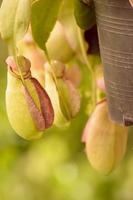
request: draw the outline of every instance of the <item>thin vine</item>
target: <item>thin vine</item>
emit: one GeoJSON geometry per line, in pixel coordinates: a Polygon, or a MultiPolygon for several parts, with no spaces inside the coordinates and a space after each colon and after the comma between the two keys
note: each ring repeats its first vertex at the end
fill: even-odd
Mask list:
{"type": "Polygon", "coordinates": [[[26,86],[25,83],[24,79],[23,74],[20,67],[17,55],[17,49],[16,44],[14,41],[13,44],[9,45],[8,46],[8,50],[11,55],[13,55],[15,62],[17,66],[18,71],[21,78],[22,83],[25,87],[26,86]]]}

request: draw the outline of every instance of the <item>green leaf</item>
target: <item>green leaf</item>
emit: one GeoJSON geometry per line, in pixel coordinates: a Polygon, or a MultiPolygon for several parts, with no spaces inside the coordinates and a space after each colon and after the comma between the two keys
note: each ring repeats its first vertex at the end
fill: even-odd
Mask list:
{"type": "Polygon", "coordinates": [[[3,0],[2,3],[0,10],[0,32],[2,37],[6,42],[10,44],[11,42],[16,43],[22,38],[26,31],[28,27],[30,18],[30,7],[31,1],[29,0],[3,0]]]}
{"type": "Polygon", "coordinates": [[[91,28],[95,23],[95,18],[94,5],[92,1],[91,5],[86,5],[88,4],[83,3],[83,1],[79,0],[75,0],[74,3],[74,13],[76,21],[79,27],[86,30],[91,28]]]}
{"type": "Polygon", "coordinates": [[[53,28],[57,19],[58,14],[60,6],[62,2],[62,0],[39,0],[34,3],[33,3],[32,7],[31,18],[31,23],[33,36],[35,40],[41,49],[45,50],[45,43],[46,43],[53,28]]]}

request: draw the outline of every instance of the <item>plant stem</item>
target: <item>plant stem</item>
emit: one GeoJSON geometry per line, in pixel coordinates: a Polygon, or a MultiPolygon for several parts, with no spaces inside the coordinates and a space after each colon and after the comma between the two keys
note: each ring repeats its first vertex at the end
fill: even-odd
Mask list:
{"type": "Polygon", "coordinates": [[[93,106],[92,110],[93,109],[95,108],[97,99],[96,98],[96,85],[95,72],[94,72],[90,63],[88,59],[88,58],[85,47],[83,38],[81,29],[78,27],[77,26],[78,32],[78,34],[80,46],[83,58],[85,63],[88,68],[88,70],[89,70],[91,74],[91,78],[92,80],[91,84],[92,88],[91,86],[92,94],[92,102],[93,106]]]}
{"type": "Polygon", "coordinates": [[[19,62],[17,56],[17,52],[16,43],[15,42],[11,43],[8,47],[9,51],[9,54],[10,52],[12,56],[13,55],[15,62],[17,66],[18,71],[21,78],[22,83],[25,87],[25,83],[21,69],[19,65],[19,62]]]}

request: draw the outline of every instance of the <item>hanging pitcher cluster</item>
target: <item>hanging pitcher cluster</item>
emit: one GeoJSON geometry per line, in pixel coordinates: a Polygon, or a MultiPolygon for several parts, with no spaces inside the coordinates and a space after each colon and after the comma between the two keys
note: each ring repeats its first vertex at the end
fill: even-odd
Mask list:
{"type": "MultiPolygon", "coordinates": [[[[41,17],[37,18],[37,9],[44,5],[44,1],[39,1],[35,3],[28,0],[20,0],[10,1],[4,0],[1,5],[0,18],[0,32],[2,37],[6,42],[8,46],[10,56],[6,59],[8,75],[7,78],[6,101],[7,114],[12,127],[18,135],[28,140],[40,138],[45,130],[53,125],[62,127],[68,125],[73,117],[75,117],[79,111],[80,107],[80,95],[72,80],[67,77],[67,71],[65,66],[62,62],[68,60],[73,54],[73,50],[66,40],[62,30],[60,34],[63,43],[66,44],[68,50],[60,57],[55,55],[59,54],[58,50],[52,53],[52,58],[60,60],[61,61],[51,61],[47,53],[47,49],[45,44],[48,38],[47,32],[50,32],[56,21],[46,30],[42,32],[43,36],[39,36],[40,32],[36,33],[36,20],[42,20],[41,17]],[[31,32],[33,32],[34,39],[33,40],[31,32]],[[48,61],[46,64],[46,57],[48,61]]],[[[55,6],[55,14],[57,13],[61,3],[55,6]]],[[[57,28],[63,30],[62,26],[58,21],[57,28]]],[[[48,50],[50,47],[53,42],[49,40],[48,45],[48,50]]],[[[42,29],[45,22],[41,22],[42,29]]]]}
{"type": "MultiPolygon", "coordinates": [[[[94,168],[102,173],[107,174],[115,168],[122,159],[125,153],[127,141],[128,132],[127,128],[111,121],[109,114],[107,105],[103,75],[95,70],[88,61],[88,57],[84,43],[83,35],[85,30],[90,30],[96,24],[94,8],[94,4],[92,0],[74,0],[74,13],[77,24],[83,31],[76,32],[70,37],[74,23],[71,29],[68,25],[68,33],[62,22],[58,18],[59,11],[62,4],[63,0],[12,0],[3,0],[0,9],[0,33],[2,38],[7,44],[9,52],[9,56],[6,60],[7,68],[6,108],[10,124],[16,133],[23,138],[29,140],[41,138],[46,129],[55,126],[60,128],[69,126],[72,120],[79,113],[81,105],[81,95],[79,89],[81,81],[81,72],[77,66],[68,66],[68,62],[74,58],[81,58],[76,62],[88,67],[91,78],[91,93],[90,97],[91,107],[88,112],[90,117],[85,127],[82,140],[85,144],[85,150],[87,157],[94,168]],[[77,35],[80,35],[77,41],[77,35]]],[[[129,1],[132,5],[132,0],[129,1]]]]}

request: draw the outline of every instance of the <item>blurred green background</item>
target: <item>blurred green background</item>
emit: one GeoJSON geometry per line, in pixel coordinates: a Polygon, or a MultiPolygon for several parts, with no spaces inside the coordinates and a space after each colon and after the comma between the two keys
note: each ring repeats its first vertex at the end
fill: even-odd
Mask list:
{"type": "MultiPolygon", "coordinates": [[[[81,110],[76,119],[73,120],[69,128],[63,129],[59,129],[54,127],[44,133],[43,139],[28,142],[22,139],[14,133],[8,121],[6,113],[5,102],[6,76],[7,68],[6,70],[5,60],[7,56],[7,52],[6,47],[0,39],[0,200],[108,200],[133,200],[133,133],[133,129],[130,129],[126,156],[120,166],[111,174],[107,176],[101,175],[94,171],[90,165],[84,152],[84,144],[81,143],[81,138],[83,129],[88,118],[86,111],[89,101],[89,97],[86,96],[82,102],[81,110]]],[[[90,81],[88,71],[84,66],[81,66],[83,76],[81,89],[82,95],[89,89],[90,81]]]]}
{"type": "MultiPolygon", "coordinates": [[[[104,199],[113,200],[133,200],[133,147],[133,141],[132,130],[130,130],[127,150],[126,157],[118,168],[111,174],[107,176],[100,175],[91,168],[84,152],[84,146],[81,142],[82,131],[87,119],[87,116],[85,112],[87,104],[88,98],[84,98],[82,102],[81,110],[77,118],[73,120],[71,125],[69,128],[61,130],[54,127],[48,131],[45,132],[43,138],[39,140],[30,142],[25,141],[15,134],[9,124],[6,113],[5,106],[6,73],[7,69],[6,70],[5,60],[7,56],[7,52],[4,43],[0,40],[0,200],[45,200],[43,199],[52,200],[106,200],[104,199]]],[[[84,68],[82,69],[84,77],[82,84],[81,92],[85,91],[89,86],[89,80],[88,71],[84,68]]]]}

